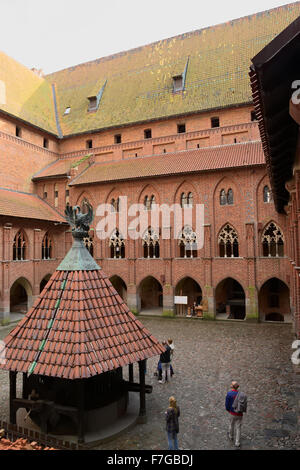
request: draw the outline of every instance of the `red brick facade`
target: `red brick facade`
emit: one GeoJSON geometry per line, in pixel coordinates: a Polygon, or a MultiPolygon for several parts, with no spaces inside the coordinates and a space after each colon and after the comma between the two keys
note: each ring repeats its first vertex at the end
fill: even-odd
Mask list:
{"type": "MultiPolygon", "coordinates": [[[[126,297],[130,308],[137,312],[144,308],[157,307],[167,314],[185,312],[174,305],[174,295],[189,295],[189,305],[192,300],[202,300],[205,317],[215,318],[219,305],[227,302],[224,293],[229,286],[221,282],[228,278],[232,278],[239,283],[244,294],[245,319],[263,319],[270,310],[264,301],[265,296],[260,294],[263,285],[272,278],[278,279],[288,286],[290,282],[289,264],[286,257],[264,257],[261,239],[264,228],[272,221],[278,224],[286,240],[285,217],[277,214],[272,203],[266,203],[263,199],[263,188],[269,184],[264,165],[255,165],[242,168],[232,168],[172,176],[156,177],[89,185],[67,185],[84,169],[80,166],[70,169],[70,176],[44,176],[39,179],[39,171],[59,158],[73,156],[79,159],[89,153],[93,162],[120,160],[159,153],[179,151],[191,148],[225,145],[260,140],[256,122],[251,122],[251,106],[237,108],[150,123],[60,140],[52,138],[51,150],[43,148],[41,133],[30,129],[19,138],[12,136],[17,122],[2,118],[2,131],[0,135],[1,150],[8,157],[3,162],[1,186],[21,190],[34,192],[46,201],[62,213],[66,203],[66,188],[69,192],[70,205],[80,204],[85,197],[96,209],[99,204],[127,195],[129,205],[143,202],[146,195],[154,195],[157,203],[164,204],[180,203],[180,194],[192,192],[194,204],[204,204],[204,245],[195,258],[181,258],[178,241],[172,237],[173,225],[159,229],[170,230],[171,240],[160,240],[160,254],[158,259],[145,259],[141,240],[125,239],[125,259],[112,259],[109,240],[98,240],[96,229],[99,219],[96,215],[91,234],[93,241],[93,256],[106,272],[116,280],[116,287],[120,286],[120,278],[126,283],[122,295],[126,297]],[[238,234],[239,257],[220,257],[218,238],[220,231],[228,223],[238,234]],[[232,205],[220,206],[220,191],[233,189],[234,200],[232,205]],[[211,129],[210,120],[211,114],[220,116],[220,127],[211,129]],[[178,122],[186,123],[186,132],[177,134],[178,122]],[[152,130],[152,139],[144,139],[143,131],[147,128],[152,130]],[[122,144],[113,144],[116,133],[122,134],[122,144]],[[93,141],[93,148],[86,150],[85,143],[90,137],[93,141]],[[194,289],[192,280],[181,281],[189,277],[199,286],[194,289]],[[30,181],[33,175],[37,176],[35,182],[30,181]]],[[[1,309],[6,317],[10,309],[12,287],[18,279],[27,292],[29,305],[34,297],[39,294],[41,281],[54,270],[70,246],[71,240],[65,228],[39,221],[2,217],[1,238],[1,309]],[[27,260],[14,262],[12,248],[14,237],[20,228],[24,230],[28,242],[27,260]],[[43,235],[49,229],[53,242],[53,252],[50,260],[41,260],[43,235]]],[[[285,321],[290,320],[289,294],[272,309],[284,315],[285,321]]]]}

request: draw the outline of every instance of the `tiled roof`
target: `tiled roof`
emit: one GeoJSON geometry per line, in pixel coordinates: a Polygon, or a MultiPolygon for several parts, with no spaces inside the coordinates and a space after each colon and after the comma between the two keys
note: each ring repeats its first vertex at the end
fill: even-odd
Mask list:
{"type": "Polygon", "coordinates": [[[69,379],[88,378],[159,354],[165,350],[128,308],[102,270],[91,271],[55,271],[31,309],[5,339],[5,364],[1,365],[2,369],[69,379]]]}
{"type": "Polygon", "coordinates": [[[257,53],[300,14],[300,2],[291,4],[218,25],[184,34],[131,50],[79,65],[49,75],[45,78],[56,85],[59,121],[64,136],[99,129],[194,112],[252,102],[248,73],[251,58],[257,53]],[[183,73],[186,65],[188,60],[184,93],[173,94],[172,77],[183,73]],[[97,95],[107,81],[96,112],[88,112],[88,97],[97,95]],[[70,114],[63,115],[67,107],[71,107],[70,114]]]}
{"type": "Polygon", "coordinates": [[[80,167],[81,172],[82,171],[89,166],[89,158],[88,160],[89,154],[84,157],[80,158],[65,158],[59,159],[51,163],[45,167],[40,171],[34,175],[33,174],[32,180],[34,181],[39,179],[64,176],[69,176],[71,168],[80,167]]]}
{"type": "Polygon", "coordinates": [[[51,85],[48,81],[40,77],[30,70],[5,54],[0,51],[0,109],[8,113],[54,134],[58,134],[56,125],[52,92],[51,85]]]}
{"type": "Polygon", "coordinates": [[[0,188],[0,215],[25,218],[51,221],[58,222],[65,222],[65,219],[54,209],[35,194],[21,192],[0,188]]]}
{"type": "Polygon", "coordinates": [[[85,171],[73,180],[69,185],[78,185],[131,179],[163,176],[212,170],[265,164],[261,143],[259,140],[255,142],[239,143],[228,145],[224,145],[216,147],[208,147],[200,149],[190,150],[156,156],[132,158],[115,162],[105,163],[97,163],[92,165],[85,171]]]}

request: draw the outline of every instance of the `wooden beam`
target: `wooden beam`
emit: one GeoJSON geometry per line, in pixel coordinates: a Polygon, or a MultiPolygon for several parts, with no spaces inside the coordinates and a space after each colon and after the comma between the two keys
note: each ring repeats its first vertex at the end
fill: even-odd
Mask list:
{"type": "Polygon", "coordinates": [[[139,421],[141,423],[145,423],[146,421],[146,404],[145,377],[145,360],[141,360],[138,364],[139,364],[139,372],[140,392],[140,402],[139,421]]]}
{"type": "Polygon", "coordinates": [[[16,397],[16,382],[17,372],[11,371],[9,373],[10,394],[9,398],[10,402],[10,423],[12,424],[16,424],[16,411],[14,405],[14,400],[16,397]]]}

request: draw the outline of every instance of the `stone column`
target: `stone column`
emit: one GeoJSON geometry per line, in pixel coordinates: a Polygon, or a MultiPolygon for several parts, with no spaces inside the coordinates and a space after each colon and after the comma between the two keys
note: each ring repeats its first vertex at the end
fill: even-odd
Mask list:
{"type": "Polygon", "coordinates": [[[245,292],[245,303],[246,315],[245,319],[248,321],[259,321],[259,317],[258,298],[256,286],[255,258],[255,236],[254,223],[253,222],[249,223],[246,223],[246,236],[247,270],[247,274],[248,286],[245,292]]]}
{"type": "Polygon", "coordinates": [[[202,297],[203,315],[204,319],[213,320],[215,319],[215,305],[214,290],[212,284],[212,257],[211,234],[211,224],[205,224],[204,227],[204,248],[203,246],[204,256],[203,260],[204,266],[204,278],[205,284],[202,288],[202,297]]]}

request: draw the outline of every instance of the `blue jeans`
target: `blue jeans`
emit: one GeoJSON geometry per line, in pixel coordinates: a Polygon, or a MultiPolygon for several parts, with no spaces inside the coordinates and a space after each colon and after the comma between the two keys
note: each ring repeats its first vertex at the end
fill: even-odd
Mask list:
{"type": "Polygon", "coordinates": [[[178,450],[178,446],[177,433],[175,432],[167,432],[168,442],[168,450],[178,450]]]}

